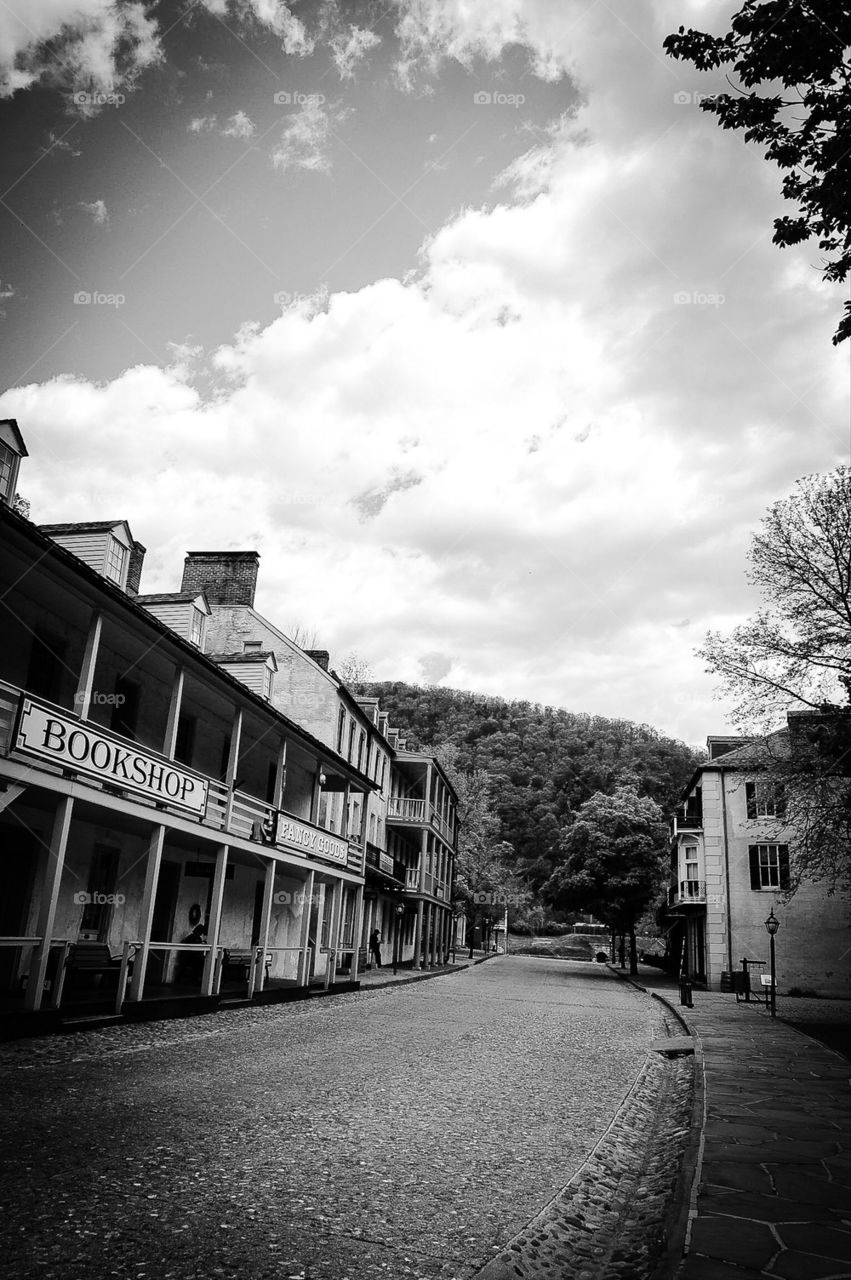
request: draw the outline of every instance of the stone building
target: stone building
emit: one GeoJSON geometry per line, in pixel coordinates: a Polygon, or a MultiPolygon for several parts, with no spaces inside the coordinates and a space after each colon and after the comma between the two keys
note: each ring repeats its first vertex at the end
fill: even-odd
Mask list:
{"type": "Polygon", "coordinates": [[[682,969],[696,981],[712,989],[726,988],[748,960],[752,983],[758,987],[760,975],[768,976],[769,936],[764,924],[772,911],[781,924],[776,939],[778,991],[805,990],[828,996],[851,996],[851,933],[848,904],[842,895],[829,896],[821,885],[803,882],[789,901],[784,898],[796,833],[784,824],[785,802],[783,791],[766,776],[766,759],[788,751],[789,729],[785,727],[765,740],[718,736],[707,738],[709,761],[698,768],[684,790],[672,822],[671,875],[668,897],[672,950],[682,969]]]}

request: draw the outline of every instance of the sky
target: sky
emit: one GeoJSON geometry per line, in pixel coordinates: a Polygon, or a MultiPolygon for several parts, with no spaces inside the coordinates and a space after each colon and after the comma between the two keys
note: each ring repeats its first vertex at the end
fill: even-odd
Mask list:
{"type": "Polygon", "coordinates": [[[723,131],[698,103],[725,83],[665,56],[661,42],[681,24],[721,33],[738,6],[721,0],[392,0],[376,3],[199,0],[156,4],[99,0],[4,0],[0,19],[0,416],[17,418],[30,452],[19,482],[37,523],[124,518],[147,549],[142,591],[178,590],[187,550],[259,550],[258,609],[339,661],[356,651],[377,679],[435,683],[646,723],[694,745],[729,728],[728,711],[696,651],[708,629],[729,630],[760,605],[746,576],[748,544],[768,506],[791,493],[798,478],[849,461],[849,352],[831,344],[843,297],[822,281],[816,244],[781,250],[771,243],[772,219],[785,211],[778,171],[738,135],[723,131]]]}

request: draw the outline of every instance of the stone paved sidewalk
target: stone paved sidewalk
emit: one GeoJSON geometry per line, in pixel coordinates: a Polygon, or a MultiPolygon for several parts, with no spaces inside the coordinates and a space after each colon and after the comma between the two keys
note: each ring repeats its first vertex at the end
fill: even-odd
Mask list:
{"type": "Polygon", "coordinates": [[[643,969],[637,983],[670,1001],[682,1015],[696,1038],[704,1086],[704,1119],[684,1255],[675,1268],[676,1280],[744,1280],[748,1277],[770,1275],[789,1280],[834,1280],[851,1275],[851,1067],[843,1057],[781,1021],[771,1019],[764,1007],[736,1003],[734,995],[695,991],[693,1009],[679,1009],[677,986],[662,974],[643,969]]]}

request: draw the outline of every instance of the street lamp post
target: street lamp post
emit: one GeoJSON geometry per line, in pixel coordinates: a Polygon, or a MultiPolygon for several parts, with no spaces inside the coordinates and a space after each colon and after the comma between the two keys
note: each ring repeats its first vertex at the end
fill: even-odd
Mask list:
{"type": "Polygon", "coordinates": [[[775,937],[781,924],[774,915],[772,906],[769,916],[764,923],[770,939],[770,968],[771,972],[770,993],[770,1014],[771,1018],[776,1018],[776,978],[775,955],[775,937]]]}
{"type": "Polygon", "coordinates": [[[396,924],[394,939],[393,968],[393,974],[396,975],[399,961],[401,924],[405,911],[405,906],[400,902],[395,906],[396,924]]]}

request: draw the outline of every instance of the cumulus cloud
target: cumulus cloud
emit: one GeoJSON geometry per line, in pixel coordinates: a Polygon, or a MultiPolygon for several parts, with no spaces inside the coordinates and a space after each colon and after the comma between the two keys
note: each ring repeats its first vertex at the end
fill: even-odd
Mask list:
{"type": "Polygon", "coordinates": [[[91,216],[93,221],[96,226],[108,227],[110,220],[106,204],[101,198],[92,202],[79,201],[79,206],[83,209],[91,216]]]}
{"type": "MultiPolygon", "coordinates": [[[[263,556],[258,606],[271,617],[311,617],[323,648],[369,652],[376,678],[424,679],[647,721],[696,741],[724,719],[693,651],[710,625],[726,629],[754,606],[743,573],[747,537],[768,504],[789,491],[798,475],[832,466],[846,451],[847,356],[829,344],[839,298],[814,277],[805,246],[780,255],[765,233],[777,208],[776,177],[761,158],[674,95],[697,88],[658,54],[662,36],[699,8],[666,0],[629,10],[630,31],[601,6],[537,3],[514,3],[425,4],[400,10],[415,16],[406,45],[411,58],[496,56],[508,38],[522,38],[545,70],[558,63],[584,89],[584,107],[540,136],[503,178],[492,207],[463,209],[424,243],[417,273],[330,295],[322,306],[291,305],[268,325],[252,322],[211,357],[176,346],[170,368],[139,367],[101,384],[65,377],[0,396],[0,414],[17,416],[31,451],[25,486],[38,521],[124,514],[148,548],[145,590],[174,589],[187,547],[245,544],[249,533],[263,556]],[[215,394],[202,395],[186,376],[190,363],[215,379],[215,394]],[[88,493],[110,492],[110,512],[94,512],[88,493]]],[[[318,106],[287,121],[278,167],[327,168],[328,113],[318,106]]]]}
{"type": "Polygon", "coordinates": [[[75,107],[82,114],[90,114],[99,108],[98,98],[133,84],[140,73],[161,58],[161,47],[156,22],[142,2],[103,0],[13,0],[0,6],[0,97],[39,83],[71,92],[75,107]],[[90,102],[74,101],[73,91],[90,94],[90,102]]]}
{"type": "Polygon", "coordinates": [[[269,30],[280,39],[283,51],[287,54],[302,57],[309,56],[314,50],[316,41],[305,23],[293,13],[291,7],[282,0],[202,0],[203,7],[212,14],[223,19],[233,19],[241,24],[252,23],[259,27],[269,30]]]}
{"type": "Polygon", "coordinates": [[[5,320],[7,316],[6,304],[15,297],[15,290],[10,283],[5,283],[0,277],[0,320],[5,320]]]}
{"type": "Polygon", "coordinates": [[[256,130],[253,122],[245,111],[239,110],[228,118],[224,124],[219,124],[217,115],[193,117],[186,128],[190,132],[196,134],[215,132],[224,137],[247,140],[253,136],[256,130]]]}
{"type": "Polygon", "coordinates": [[[333,132],[350,113],[338,104],[325,104],[317,94],[307,99],[286,123],[270,157],[274,167],[284,172],[290,169],[302,169],[315,172],[329,173],[331,169],[330,143],[333,132]]]}
{"type": "Polygon", "coordinates": [[[328,44],[336,67],[341,79],[349,79],[353,77],[357,66],[369,51],[381,43],[378,33],[352,25],[346,29],[342,29],[333,34],[328,44]]]}
{"type": "Polygon", "coordinates": [[[246,112],[240,110],[229,118],[225,127],[221,130],[222,136],[244,139],[252,137],[255,132],[255,125],[246,112]]]}

